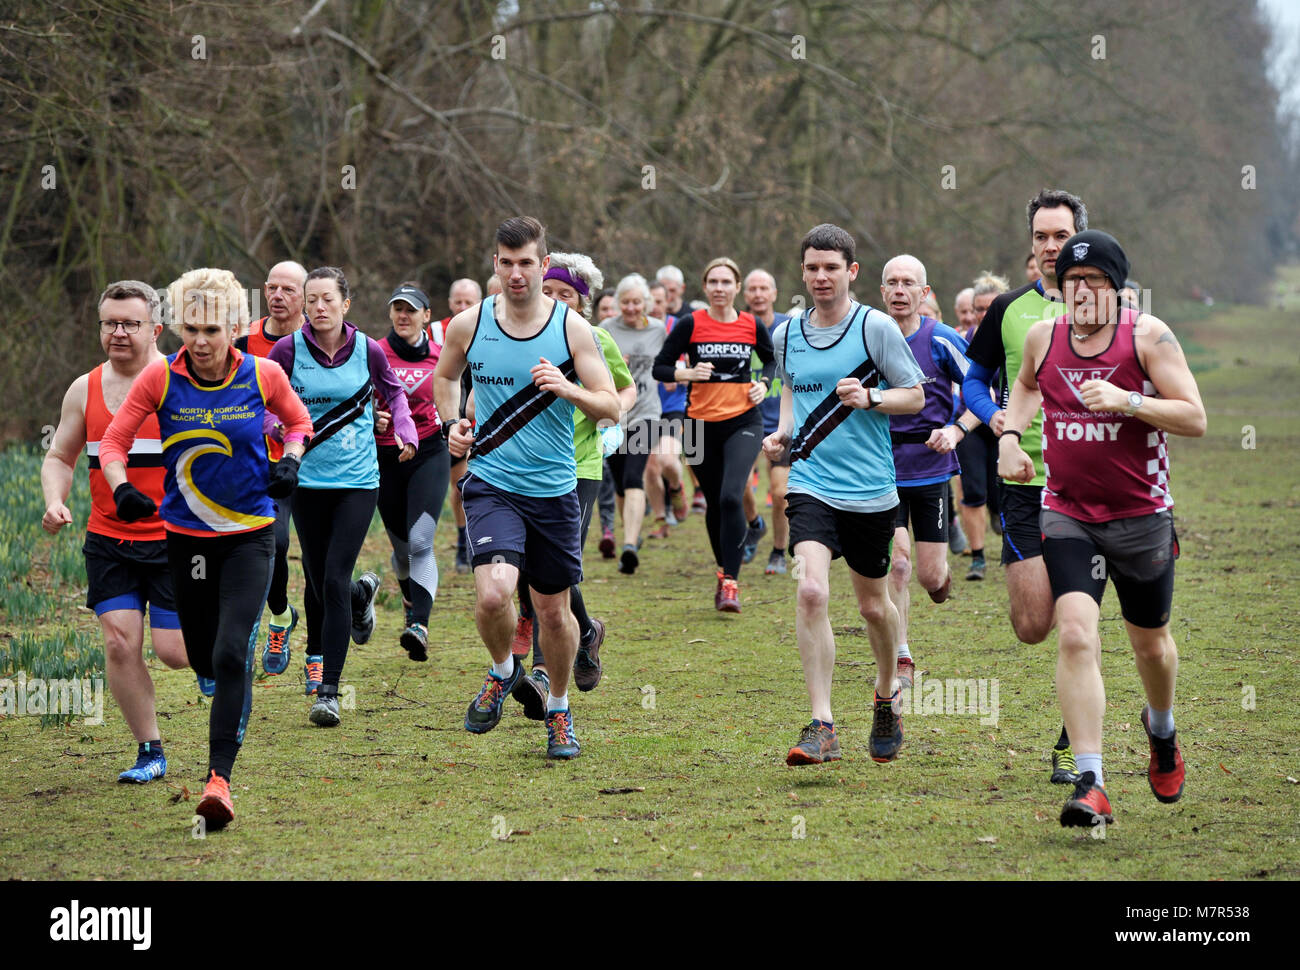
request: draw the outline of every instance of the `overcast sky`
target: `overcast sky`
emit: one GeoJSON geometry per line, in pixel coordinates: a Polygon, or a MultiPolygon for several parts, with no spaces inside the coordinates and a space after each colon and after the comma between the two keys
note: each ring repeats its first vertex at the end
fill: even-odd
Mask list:
{"type": "MultiPolygon", "coordinates": [[[[1261,0],[1261,4],[1277,22],[1280,30],[1290,34],[1293,38],[1292,49],[1295,43],[1294,39],[1300,32],[1300,0],[1261,0]]],[[[1294,78],[1288,91],[1284,92],[1284,97],[1288,97],[1294,101],[1300,101],[1300,78],[1294,78]]],[[[1273,72],[1274,84],[1280,84],[1282,79],[1277,73],[1273,72]]],[[[1270,65],[1271,72],[1276,65],[1270,65]]]]}

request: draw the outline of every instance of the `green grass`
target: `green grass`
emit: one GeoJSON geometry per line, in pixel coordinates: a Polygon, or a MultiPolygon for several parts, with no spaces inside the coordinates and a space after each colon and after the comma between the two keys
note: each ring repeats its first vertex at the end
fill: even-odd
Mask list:
{"type": "MultiPolygon", "coordinates": [[[[1210,417],[1209,435],[1171,446],[1181,548],[1174,625],[1181,657],[1177,718],[1189,771],[1185,796],[1174,806],[1157,804],[1146,785],[1146,742],[1137,716],[1144,702],[1112,590],[1103,604],[1107,780],[1117,820],[1101,841],[1056,822],[1066,789],[1047,784],[1047,751],[1061,723],[1053,688],[1054,642],[1022,647],[1010,633],[1000,566],[981,584],[958,582],[956,599],[937,608],[914,586],[911,643],[928,678],[999,678],[1001,712],[996,727],[981,726],[977,715],[911,715],[901,759],[883,767],[866,758],[873,666],[842,564],[833,569],[832,623],[840,646],[834,702],[846,760],[827,769],[787,769],[783,757],[809,715],[794,637],[794,581],[747,566],[741,577],[743,614],[725,618],[712,610],[713,574],[700,517],[694,516],[666,542],[647,541],[640,573],[622,578],[590,548],[586,599],[609,626],[603,682],[593,694],[572,694],[583,756],[571,764],[546,764],[543,727],[525,719],[511,700],[500,727],[478,738],[462,730],[463,711],[481,681],[487,657],[474,632],[472,583],[451,571],[451,527],[438,536],[443,582],[435,609],[429,664],[411,664],[395,644],[402,616],[381,530],[373,529],[358,568],[378,568],[388,590],[374,639],[349,657],[344,683],[355,688],[355,706],[333,732],[310,727],[302,690],[300,633],[289,675],[258,681],[248,737],[234,774],[237,819],[229,830],[195,840],[189,822],[206,761],[207,715],[190,673],[153,666],[170,766],[167,781],[138,788],[113,783],[135,748],[111,699],[102,726],[42,730],[32,717],[0,720],[0,877],[37,878],[378,878],[700,878],[1295,879],[1300,873],[1300,760],[1293,717],[1299,677],[1295,631],[1300,600],[1296,407],[1300,399],[1298,272],[1283,275],[1283,308],[1226,307],[1174,325],[1197,366],[1210,417]],[[1255,449],[1242,448],[1244,425],[1255,427],[1255,449]]],[[[74,607],[80,594],[34,569],[36,588],[62,601],[64,620],[34,625],[0,613],[0,632],[14,637],[63,623],[94,635],[94,618],[74,607]]],[[[41,533],[33,541],[36,563],[47,563],[49,543],[41,533]]]]}

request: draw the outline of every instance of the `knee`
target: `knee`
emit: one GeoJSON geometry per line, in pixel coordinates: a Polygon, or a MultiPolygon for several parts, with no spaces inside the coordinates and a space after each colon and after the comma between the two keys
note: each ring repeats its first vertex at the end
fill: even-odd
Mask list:
{"type": "Polygon", "coordinates": [[[155,654],[161,662],[169,668],[175,670],[184,669],[189,666],[188,656],[183,641],[179,636],[175,637],[168,636],[162,637],[158,636],[159,631],[154,630],[153,635],[153,646],[155,654]]]}
{"type": "Polygon", "coordinates": [[[860,615],[868,624],[873,625],[883,622],[886,618],[890,609],[889,601],[883,596],[872,596],[862,600],[859,604],[860,615]]]}
{"type": "Polygon", "coordinates": [[[477,609],[481,614],[490,615],[499,613],[508,609],[512,601],[513,591],[497,585],[493,585],[479,591],[477,599],[477,609]]]}
{"type": "Polygon", "coordinates": [[[1133,647],[1136,658],[1144,664],[1163,664],[1177,660],[1177,653],[1175,643],[1167,631],[1151,631],[1151,635],[1146,635],[1133,639],[1133,647]]]}
{"type": "Polygon", "coordinates": [[[563,597],[549,598],[540,602],[541,597],[534,597],[535,614],[539,627],[549,632],[563,630],[572,616],[571,610],[567,599],[563,597]]]}
{"type": "Polygon", "coordinates": [[[806,613],[819,614],[825,612],[828,606],[829,598],[828,583],[805,578],[800,580],[798,588],[798,609],[806,613]]]}
{"type": "Polygon", "coordinates": [[[1040,643],[1046,639],[1052,628],[1052,619],[1050,615],[1046,618],[1023,609],[1013,607],[1011,613],[1011,623],[1016,636],[1022,642],[1028,644],[1035,644],[1040,643]]]}
{"type": "Polygon", "coordinates": [[[739,515],[743,514],[744,493],[748,489],[742,488],[741,490],[733,493],[725,493],[718,499],[718,504],[723,515],[739,515]]]}
{"type": "Polygon", "coordinates": [[[913,570],[910,557],[896,550],[891,563],[891,577],[898,586],[905,586],[910,580],[913,570]]]}
{"type": "Polygon", "coordinates": [[[932,564],[919,564],[917,570],[917,577],[922,587],[931,592],[938,590],[942,585],[946,575],[947,569],[946,561],[942,560],[932,564]]]}
{"type": "Polygon", "coordinates": [[[142,662],[141,648],[143,644],[134,642],[134,638],[122,631],[114,629],[105,629],[104,634],[104,650],[106,662],[118,666],[129,664],[133,662],[142,662]]]}
{"type": "Polygon", "coordinates": [[[1098,632],[1093,624],[1077,618],[1065,617],[1060,620],[1058,637],[1060,653],[1064,656],[1091,656],[1099,644],[1098,632]]]}
{"type": "Polygon", "coordinates": [[[239,656],[241,652],[235,649],[219,647],[214,653],[212,665],[214,678],[220,678],[227,681],[240,679],[245,674],[246,658],[239,656]]]}

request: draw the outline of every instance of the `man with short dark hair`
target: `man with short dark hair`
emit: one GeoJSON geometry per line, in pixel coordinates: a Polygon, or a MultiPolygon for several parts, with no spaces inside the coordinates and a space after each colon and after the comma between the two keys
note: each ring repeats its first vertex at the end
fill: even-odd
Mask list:
{"type": "Polygon", "coordinates": [[[1009,481],[1029,481],[1038,474],[1037,463],[1020,442],[1033,416],[1043,414],[1042,454],[1046,475],[1040,518],[1042,552],[1060,629],[1055,689],[1074,748],[1079,777],[1060,817],[1062,826],[1091,826],[1113,821],[1102,770],[1102,725],[1106,702],[1100,667],[1099,607],[1108,578],[1113,579],[1147,702],[1139,717],[1150,744],[1148,783],[1157,800],[1169,804],[1181,798],[1186,773],[1175,731],[1173,708],[1178,657],[1170,626],[1177,539],[1173,529],[1166,434],[1202,436],[1207,419],[1195,380],[1173,332],[1159,319],[1120,304],[1118,298],[1129,264],[1119,243],[1108,234],[1089,229],[1068,238],[1055,262],[1054,272],[1064,294],[1064,315],[1031,326],[1005,416],[998,470],[1009,481]]]}
{"type": "Polygon", "coordinates": [[[580,753],[568,700],[568,685],[578,648],[579,630],[569,604],[569,588],[582,580],[574,438],[574,407],[595,420],[617,421],[621,406],[588,321],[562,303],[543,297],[540,284],[549,265],[543,225],[530,217],[514,217],[497,227],[494,264],[504,292],[454,316],[446,328],[444,345],[434,377],[434,397],[440,415],[459,414],[459,377],[468,365],[474,385],[476,424],[463,417],[443,423],[454,451],[469,448],[468,474],[462,487],[476,587],[476,625],[493,662],[480,691],[467,710],[464,727],[473,734],[487,733],[499,722],[504,699],[523,675],[523,664],[512,656],[511,642],[518,626],[513,596],[522,569],[530,588],[539,643],[550,679],[546,708],[549,758],[569,759],[580,753]]]}
{"type": "MultiPolygon", "coordinates": [[[[88,456],[92,507],[84,547],[88,585],[85,605],[94,610],[104,635],[104,654],[109,687],[138,746],[137,763],[120,774],[118,781],[142,784],[165,775],[167,766],[156,718],[154,685],[142,655],[146,607],[154,652],[171,669],[183,669],[189,663],[179,625],[166,549],[166,534],[157,512],[131,523],[119,518],[113,496],[100,467],[99,446],[114,413],[122,406],[135,379],[148,364],[165,359],[155,344],[162,330],[157,292],[143,282],[127,280],[109,284],[98,304],[98,330],[107,361],[74,381],[64,396],[60,420],[40,472],[46,508],[41,526],[53,535],[74,521],[66,504],[80,452],[84,448],[88,456]]],[[[150,415],[131,447],[126,462],[127,481],[161,506],[163,496],[162,442],[156,417],[150,415]]]]}
{"type": "MultiPolygon", "coordinates": [[[[967,353],[972,362],[962,386],[965,403],[997,435],[1001,434],[1006,413],[989,397],[995,375],[1001,374],[997,399],[1004,409],[1009,398],[1011,376],[1019,372],[1026,334],[1037,321],[1055,319],[1064,310],[1055,274],[1055,264],[1067,239],[1087,227],[1087,210],[1081,199],[1065,191],[1044,189],[1029,201],[1026,211],[1034,259],[1043,278],[993,298],[967,353]]],[[[1024,431],[1023,448],[1033,457],[1036,473],[1027,481],[1004,481],[998,493],[1003,543],[1001,561],[1006,569],[1010,619],[1018,640],[1033,645],[1046,639],[1055,622],[1054,602],[1043,561],[1038,520],[1044,477],[1041,453],[1042,414],[1038,414],[1024,431]]],[[[1063,727],[1052,753],[1052,783],[1071,784],[1077,779],[1067,730],[1063,727]]]]}

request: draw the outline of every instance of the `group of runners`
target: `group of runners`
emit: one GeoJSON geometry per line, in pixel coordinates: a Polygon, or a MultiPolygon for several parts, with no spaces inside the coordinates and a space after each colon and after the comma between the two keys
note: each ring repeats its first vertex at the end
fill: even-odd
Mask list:
{"type": "Polygon", "coordinates": [[[797,250],[808,305],[780,315],[775,277],[720,256],[703,267],[700,305],[685,304],[685,274],[666,265],[652,282],[631,273],[610,290],[590,256],[548,252],[544,226],[528,216],[498,226],[487,296],[469,279],[452,284],[449,316],[438,322],[420,284],[403,280],[389,298],[390,333],[378,342],[348,322],[350,285],[338,268],[277,264],[265,280],[268,315],[249,324],[246,295],[231,272],[204,268],[184,274],[167,289],[170,324],[184,348],[163,358],[159,294],[136,280],[111,284],[99,300],[99,326],[106,362],[71,385],[42,475],[50,533],[72,523],[65,503],[80,452],[89,454],[93,508],[86,541],[88,600],[104,630],[109,683],[140,749],[121,781],[145,783],[167,771],[142,650],[146,605],[156,654],[169,667],[192,666],[211,702],[208,779],[197,811],[215,828],[233,819],[229,777],[247,726],[256,647],[267,675],[285,672],[299,615],[287,596],[289,520],[302,551],[309,720],[323,727],[340,723],[338,696],[349,645],[372,635],[377,574],[352,575],[376,507],[388,536],[406,613],[400,643],[412,660],[425,661],[438,579],[434,535],[449,490],[458,525],[456,569],[474,573],[476,627],[491,660],[463,727],[479,735],[498,725],[508,694],[545,727],[548,758],[575,758],[581,751],[568,689],[598,686],[606,624],[589,614],[581,588],[587,531],[600,508],[602,554],[635,573],[648,514],[662,538],[693,509],[702,511],[717,572],[714,609],[740,612],[739,574],[767,531],[752,484],[761,451],[769,471],[773,544],[765,572],[785,573],[789,554],[797,563],[796,633],[812,718],[786,756],[788,765],[824,764],[842,757],[831,701],[836,646],[829,619],[831,561],[844,558],[876,663],[870,758],[894,761],[904,741],[899,692],[913,685],[917,662],[908,639],[912,575],[936,604],[951,597],[950,530],[960,527],[971,549],[970,580],[984,579],[986,506],[995,506],[1013,630],[1021,643],[1038,644],[1059,627],[1056,685],[1064,725],[1053,747],[1051,782],[1074,785],[1060,823],[1085,826],[1113,820],[1100,757],[1105,694],[1100,673],[1099,606],[1108,576],[1114,581],[1148,703],[1140,715],[1150,740],[1149,785],[1162,802],[1179,798],[1185,775],[1172,715],[1178,655],[1169,628],[1175,558],[1166,434],[1204,434],[1205,410],[1173,332],[1122,297],[1129,263],[1117,240],[1087,227],[1086,207],[1070,193],[1044,189],[1027,205],[1031,282],[1014,290],[987,273],[955,299],[956,329],[943,324],[921,260],[903,253],[884,263],[878,310],[852,296],[860,268],[852,235],[828,223],[810,229],[797,250]],[[608,487],[623,518],[621,553],[601,493],[608,487]],[[258,633],[263,606],[271,613],[265,644],[258,633]],[[959,473],[960,517],[951,484],[959,473]]]}

